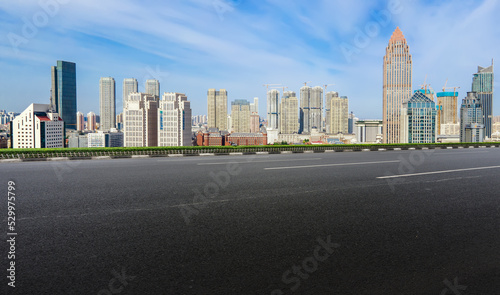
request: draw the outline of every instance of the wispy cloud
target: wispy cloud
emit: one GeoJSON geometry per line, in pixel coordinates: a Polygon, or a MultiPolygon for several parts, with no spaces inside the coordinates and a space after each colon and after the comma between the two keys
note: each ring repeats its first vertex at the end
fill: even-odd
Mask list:
{"type": "MultiPolygon", "coordinates": [[[[400,1],[402,12],[391,16],[391,21],[380,29],[349,63],[343,55],[340,46],[344,42],[351,42],[358,32],[375,21],[374,14],[387,8],[389,1],[339,1],[319,0],[306,2],[300,1],[268,0],[264,1],[195,0],[149,1],[88,0],[84,1],[61,1],[59,9],[27,44],[20,44],[18,53],[13,50],[5,32],[0,38],[0,63],[9,73],[3,70],[0,79],[2,108],[21,111],[33,100],[46,101],[50,82],[50,68],[59,58],[77,62],[79,109],[84,113],[98,110],[98,81],[100,76],[113,76],[117,81],[117,96],[121,100],[121,80],[126,77],[142,78],[149,68],[159,67],[170,74],[162,82],[162,91],[178,91],[188,93],[195,114],[206,113],[206,90],[213,87],[229,89],[230,99],[265,97],[264,83],[282,83],[297,92],[304,81],[313,81],[313,85],[336,84],[333,88],[350,97],[350,108],[362,118],[381,118],[382,85],[382,60],[389,37],[397,24],[401,27],[410,44],[414,60],[414,89],[428,73],[428,81],[437,90],[448,77],[451,83],[462,87],[463,93],[470,88],[470,78],[477,64],[488,65],[498,47],[500,30],[494,23],[500,9],[494,0],[464,2],[459,5],[452,1],[400,1]],[[25,78],[33,81],[29,88],[21,86],[25,78]],[[19,98],[15,101],[7,100],[14,95],[19,98]]],[[[0,2],[2,29],[21,36],[25,18],[32,21],[34,15],[44,9],[34,0],[0,2]]],[[[265,103],[261,103],[261,115],[265,114],[265,103]]]]}

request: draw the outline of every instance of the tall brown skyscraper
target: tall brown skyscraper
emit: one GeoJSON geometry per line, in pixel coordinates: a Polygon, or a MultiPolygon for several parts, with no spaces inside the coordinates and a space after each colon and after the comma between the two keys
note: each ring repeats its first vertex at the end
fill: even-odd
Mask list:
{"type": "Polygon", "coordinates": [[[409,47],[401,30],[397,27],[392,36],[386,49],[386,55],[384,56],[383,71],[383,143],[397,143],[401,142],[400,138],[401,128],[401,112],[403,104],[410,99],[412,90],[412,57],[409,51],[409,47]]]}

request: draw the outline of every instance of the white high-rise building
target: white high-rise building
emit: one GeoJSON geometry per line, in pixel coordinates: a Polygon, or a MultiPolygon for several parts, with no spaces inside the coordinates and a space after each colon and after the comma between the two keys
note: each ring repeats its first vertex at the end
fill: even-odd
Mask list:
{"type": "Polygon", "coordinates": [[[285,134],[294,134],[298,133],[299,129],[299,116],[298,112],[299,110],[298,103],[298,99],[295,92],[291,91],[287,91],[283,93],[280,105],[279,117],[280,121],[279,127],[280,129],[280,133],[285,134]]]}
{"type": "Polygon", "coordinates": [[[268,126],[267,124],[268,129],[277,130],[279,129],[279,120],[278,116],[279,108],[279,99],[280,93],[277,89],[273,89],[268,91],[267,96],[267,114],[268,126]]]}
{"type": "Polygon", "coordinates": [[[116,122],[116,99],[115,82],[114,78],[110,77],[102,77],[100,80],[100,130],[108,131],[112,128],[115,128],[116,122]]]}
{"type": "Polygon", "coordinates": [[[325,109],[326,113],[325,122],[325,130],[327,134],[328,134],[332,133],[331,122],[331,102],[334,97],[339,97],[338,92],[333,91],[329,91],[331,92],[326,93],[326,102],[325,109]]]}
{"type": "Polygon", "coordinates": [[[145,93],[152,95],[153,95],[159,98],[160,96],[160,84],[158,80],[154,79],[148,79],[150,80],[146,80],[145,89],[146,89],[145,93]]]}
{"type": "Polygon", "coordinates": [[[189,102],[186,95],[182,93],[164,93],[159,103],[158,114],[158,146],[192,146],[192,138],[191,119],[192,113],[189,102]]]}
{"type": "Polygon", "coordinates": [[[123,82],[123,94],[122,101],[123,99],[123,104],[125,104],[125,101],[128,97],[130,93],[137,93],[138,91],[138,83],[137,79],[133,78],[125,78],[123,82]]]}
{"type": "Polygon", "coordinates": [[[250,110],[251,114],[257,114],[258,116],[259,110],[259,104],[258,102],[259,98],[257,97],[255,97],[253,103],[250,103],[250,110]]]}
{"type": "Polygon", "coordinates": [[[313,128],[317,128],[318,130],[322,130],[322,123],[323,101],[323,88],[318,86],[312,88],[308,86],[305,86],[300,89],[300,132],[310,134],[313,128]]]}
{"type": "Polygon", "coordinates": [[[63,148],[65,139],[64,136],[64,123],[57,113],[52,109],[50,104],[32,104],[12,121],[12,148],[63,148]]]}
{"type": "Polygon", "coordinates": [[[345,96],[340,97],[332,97],[331,101],[330,112],[331,117],[330,119],[331,125],[330,130],[332,134],[338,134],[340,133],[345,134],[349,134],[348,129],[348,121],[349,117],[348,108],[348,98],[345,96]]]}
{"type": "Polygon", "coordinates": [[[142,93],[131,93],[127,99],[125,100],[123,112],[123,119],[124,147],[141,147],[158,146],[158,102],[153,95],[142,93]]]}

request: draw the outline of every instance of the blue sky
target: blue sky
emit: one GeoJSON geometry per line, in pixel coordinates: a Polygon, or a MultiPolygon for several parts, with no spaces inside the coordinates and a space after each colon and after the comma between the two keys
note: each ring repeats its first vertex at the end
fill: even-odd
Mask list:
{"type": "MultiPolygon", "coordinates": [[[[111,76],[117,81],[117,111],[122,110],[122,80],[133,76],[139,80],[139,90],[144,90],[144,80],[155,77],[161,81],[161,92],[182,92],[188,95],[194,114],[206,114],[206,93],[209,88],[228,89],[229,100],[260,98],[260,115],[266,117],[266,90],[263,84],[281,84],[296,92],[307,80],[311,86],[334,84],[328,88],[350,98],[350,110],[363,119],[382,118],[382,61],[388,41],[396,26],[400,27],[408,41],[413,59],[413,88],[418,89],[427,75],[427,82],[437,93],[448,79],[448,86],[460,86],[460,100],[470,91],[472,78],[478,66],[490,66],[492,58],[498,59],[500,45],[499,0],[436,1],[428,0],[359,1],[315,0],[310,1],[276,0],[166,0],[129,1],[125,0],[27,0],[11,1],[1,0],[0,5],[0,23],[2,30],[0,37],[0,109],[21,112],[31,103],[48,103],[50,91],[50,67],[60,60],[77,62],[78,109],[84,113],[99,111],[99,78],[111,76]]],[[[494,103],[494,115],[500,115],[500,103],[494,103]]]]}

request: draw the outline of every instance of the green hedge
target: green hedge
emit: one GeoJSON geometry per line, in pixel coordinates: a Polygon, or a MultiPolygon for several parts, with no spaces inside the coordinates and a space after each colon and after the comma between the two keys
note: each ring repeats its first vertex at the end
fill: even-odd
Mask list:
{"type": "Polygon", "coordinates": [[[428,147],[455,147],[462,146],[466,147],[471,146],[484,146],[499,145],[499,143],[433,143],[429,144],[344,144],[322,145],[277,145],[255,146],[233,146],[201,147],[196,146],[190,147],[128,147],[106,148],[58,148],[36,149],[0,149],[0,154],[47,154],[70,153],[108,153],[119,152],[131,153],[135,152],[182,151],[197,151],[202,152],[206,150],[225,152],[236,152],[244,150],[292,150],[296,149],[301,150],[310,150],[337,149],[348,150],[390,148],[408,148],[413,147],[417,148],[428,147]]]}

